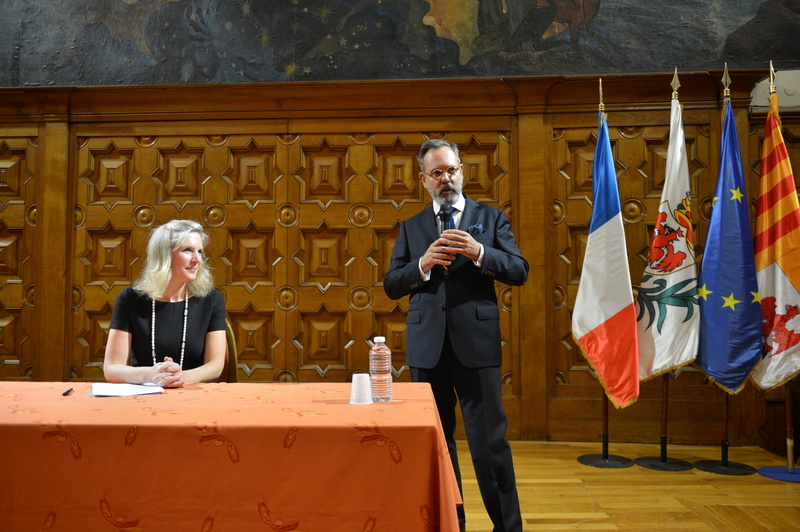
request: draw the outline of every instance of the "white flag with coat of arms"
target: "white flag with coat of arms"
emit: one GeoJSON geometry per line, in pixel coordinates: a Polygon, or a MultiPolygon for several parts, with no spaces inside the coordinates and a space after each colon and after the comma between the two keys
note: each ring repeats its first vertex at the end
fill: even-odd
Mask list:
{"type": "Polygon", "coordinates": [[[680,103],[677,98],[673,98],[671,106],[671,123],[664,186],[650,247],[649,260],[644,272],[637,300],[637,326],[639,346],[639,378],[644,381],[691,363],[696,357],[698,345],[700,319],[697,289],[698,278],[692,224],[690,181],[680,103]]]}

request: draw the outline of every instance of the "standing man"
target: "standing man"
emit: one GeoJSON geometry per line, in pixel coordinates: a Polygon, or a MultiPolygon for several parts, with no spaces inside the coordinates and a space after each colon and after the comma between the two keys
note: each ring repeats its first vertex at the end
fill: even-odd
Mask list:
{"type": "MultiPolygon", "coordinates": [[[[460,401],[466,434],[481,495],[496,532],[517,532],[523,530],[510,445],[505,436],[507,421],[501,398],[501,344],[499,314],[494,284],[496,280],[511,285],[523,285],[527,279],[529,267],[516,244],[508,220],[502,211],[480,203],[462,194],[463,170],[457,145],[441,139],[424,142],[419,153],[420,178],[434,202],[415,216],[403,222],[393,250],[390,267],[384,279],[384,290],[391,299],[398,299],[410,294],[406,325],[406,359],[413,381],[431,383],[460,490],[461,480],[455,440],[456,417],[455,406],[460,401]],[[442,222],[447,223],[456,229],[447,229],[440,233],[442,222]]],[[[458,507],[461,530],[466,529],[463,505],[458,507]]]]}

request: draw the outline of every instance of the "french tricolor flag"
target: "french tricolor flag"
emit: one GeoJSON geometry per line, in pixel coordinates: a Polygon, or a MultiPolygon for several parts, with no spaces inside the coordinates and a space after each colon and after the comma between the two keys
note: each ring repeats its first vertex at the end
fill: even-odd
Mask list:
{"type": "Polygon", "coordinates": [[[637,319],[627,259],[626,245],[614,164],[605,113],[599,114],[598,136],[593,165],[593,211],[578,291],[572,314],[572,332],[584,355],[595,371],[607,395],[617,408],[623,408],[635,402],[639,394],[637,326],[637,319]]]}

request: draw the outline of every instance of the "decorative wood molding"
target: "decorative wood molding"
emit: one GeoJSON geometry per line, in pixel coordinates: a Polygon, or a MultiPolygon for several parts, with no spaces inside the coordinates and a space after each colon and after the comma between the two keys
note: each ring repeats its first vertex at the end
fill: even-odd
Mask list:
{"type": "MultiPolygon", "coordinates": [[[[428,116],[484,116],[542,112],[555,113],[596,111],[598,102],[598,78],[603,77],[605,111],[623,110],[630,111],[669,109],[672,74],[603,76],[561,76],[459,79],[404,81],[313,82],[189,85],[0,89],[0,122],[22,121],[37,116],[47,120],[66,120],[73,123],[198,120],[263,120],[311,118],[352,118],[428,116]]],[[[722,93],[721,70],[697,73],[679,73],[681,83],[680,98],[686,108],[707,108],[718,104],[722,93]]],[[[747,106],[753,85],[765,76],[767,71],[732,71],[732,100],[736,106],[747,106]]],[[[292,128],[285,122],[286,132],[292,128]]]]}

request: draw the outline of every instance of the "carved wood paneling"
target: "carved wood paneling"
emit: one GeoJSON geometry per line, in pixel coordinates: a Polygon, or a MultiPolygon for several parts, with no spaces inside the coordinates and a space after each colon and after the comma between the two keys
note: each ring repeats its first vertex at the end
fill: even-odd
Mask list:
{"type": "MultiPolygon", "coordinates": [[[[101,379],[103,351],[114,299],[140,272],[150,229],[181,216],[201,221],[211,234],[210,259],[237,341],[240,381],[346,381],[354,371],[366,371],[370,337],[383,333],[393,349],[395,376],[404,381],[406,300],[390,301],[380,286],[401,221],[420,211],[429,200],[417,177],[416,152],[426,137],[446,136],[461,145],[467,194],[506,211],[532,271],[525,287],[497,286],[501,312],[504,391],[512,438],[594,440],[599,432],[603,391],[571,338],[570,322],[592,209],[591,176],[597,129],[597,80],[585,78],[522,78],[498,80],[454,80],[394,83],[302,84],[206,87],[38,89],[10,92],[0,101],[0,378],[101,379]],[[36,306],[33,287],[47,299],[36,306]]],[[[606,105],[624,215],[633,288],[641,278],[663,182],[669,127],[670,75],[604,77],[606,105]]],[[[681,76],[698,258],[702,253],[716,176],[721,122],[719,72],[681,76]]],[[[669,435],[676,443],[719,443],[723,393],[691,367],[670,378],[669,435]]],[[[611,441],[658,441],[662,383],[657,379],[643,384],[640,400],[628,409],[611,411],[611,441]]],[[[748,114],[749,87],[765,73],[738,72],[734,100],[751,202],[756,192],[764,116],[748,114]]],[[[756,444],[763,433],[763,401],[751,385],[730,400],[731,442],[756,444]]],[[[800,117],[783,115],[786,140],[795,169],[800,167],[800,117]]]]}
{"type": "Polygon", "coordinates": [[[32,334],[33,277],[31,257],[35,235],[36,215],[36,189],[33,185],[37,177],[37,159],[39,151],[38,131],[34,127],[13,127],[6,130],[0,141],[0,377],[30,377],[32,373],[31,346],[30,338],[32,334]]]}
{"type": "MultiPolygon", "coordinates": [[[[190,217],[204,224],[213,238],[208,250],[218,286],[223,292],[236,339],[241,380],[347,381],[353,372],[367,370],[369,345],[373,335],[386,335],[393,350],[395,378],[411,380],[405,365],[405,300],[389,301],[381,288],[400,221],[421,210],[430,200],[418,178],[416,155],[425,134],[335,132],[291,135],[227,135],[203,126],[195,134],[135,136],[120,125],[113,134],[98,135],[77,129],[75,166],[78,219],[75,229],[76,267],[74,273],[76,300],[73,317],[74,345],[70,364],[75,378],[102,379],[101,367],[110,316],[116,295],[141,272],[149,230],[174,217],[190,217]]],[[[461,145],[465,167],[465,189],[472,197],[512,212],[513,183],[510,178],[510,132],[475,132],[451,135],[461,145]]],[[[508,287],[501,292],[504,340],[511,345],[512,293],[508,287]]],[[[510,393],[518,361],[509,348],[504,376],[510,393]]]]}

